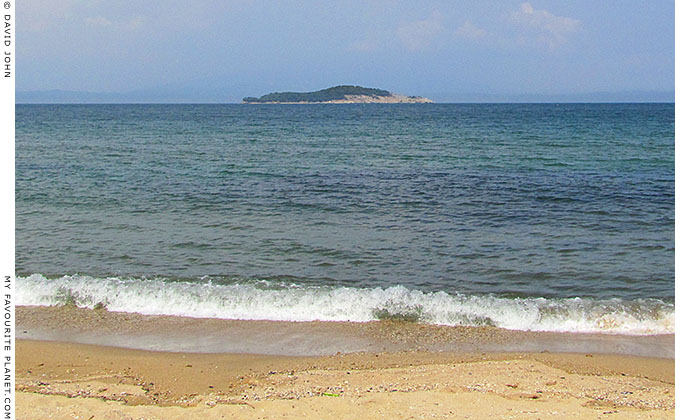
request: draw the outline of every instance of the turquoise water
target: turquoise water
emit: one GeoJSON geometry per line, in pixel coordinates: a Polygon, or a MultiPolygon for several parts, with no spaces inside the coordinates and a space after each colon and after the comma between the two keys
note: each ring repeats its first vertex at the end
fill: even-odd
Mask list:
{"type": "Polygon", "coordinates": [[[402,105],[355,104],[351,105],[20,105],[16,107],[16,267],[23,304],[50,304],[74,297],[85,306],[104,301],[110,308],[137,312],[237,318],[367,320],[382,313],[413,313],[431,323],[498,325],[526,329],[596,330],[611,321],[624,333],[631,322],[653,324],[643,332],[673,332],[674,264],[674,104],[438,104],[402,105]],[[533,314],[529,325],[514,325],[525,313],[533,314]],[[586,319],[593,327],[564,327],[586,319]]]}

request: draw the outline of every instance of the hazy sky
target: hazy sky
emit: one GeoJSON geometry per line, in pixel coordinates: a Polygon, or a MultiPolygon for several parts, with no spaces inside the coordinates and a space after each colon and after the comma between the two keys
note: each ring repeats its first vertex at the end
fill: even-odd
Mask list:
{"type": "Polygon", "coordinates": [[[674,90],[674,2],[670,0],[468,1],[256,1],[250,0],[194,1],[46,0],[25,0],[17,4],[17,91],[53,89],[118,92],[165,87],[172,89],[221,89],[233,95],[258,95],[277,90],[314,90],[338,84],[353,84],[378,87],[409,95],[449,92],[500,93],[564,93],[674,90]]]}

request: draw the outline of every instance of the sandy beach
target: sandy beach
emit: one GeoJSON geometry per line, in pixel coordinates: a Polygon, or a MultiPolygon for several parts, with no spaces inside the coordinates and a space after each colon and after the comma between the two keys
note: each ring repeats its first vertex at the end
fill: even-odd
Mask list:
{"type": "Polygon", "coordinates": [[[547,345],[554,338],[534,339],[540,335],[495,329],[439,327],[405,323],[304,323],[246,322],[147,316],[70,308],[21,308],[17,309],[19,334],[17,353],[17,414],[22,419],[64,419],[317,418],[584,418],[674,418],[675,399],[674,359],[633,356],[624,354],[483,351],[493,343],[497,349],[525,341],[547,345]],[[202,351],[217,348],[220,341],[263,339],[268,349],[277,330],[287,331],[282,336],[313,333],[313,343],[288,353],[315,354],[310,348],[335,336],[334,345],[352,339],[369,350],[333,352],[329,355],[284,355],[202,351]],[[175,337],[179,343],[189,340],[185,351],[157,351],[115,347],[117,339],[129,338],[128,347],[143,346],[164,336],[175,337]],[[193,351],[194,338],[184,335],[194,330],[216,336],[216,341],[200,342],[200,350],[193,351]],[[21,336],[38,337],[38,323],[42,322],[57,335],[37,340],[21,336]],[[100,338],[109,346],[63,342],[90,339],[100,338]],[[476,350],[460,345],[470,341],[476,350]],[[248,331],[267,333],[252,336],[248,331]]]}

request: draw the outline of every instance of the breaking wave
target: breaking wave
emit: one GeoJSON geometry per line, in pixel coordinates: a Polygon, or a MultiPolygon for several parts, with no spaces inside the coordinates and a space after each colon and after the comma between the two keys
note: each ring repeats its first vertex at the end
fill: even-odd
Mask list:
{"type": "Polygon", "coordinates": [[[91,308],[103,306],[112,311],[205,318],[290,321],[340,321],[363,322],[385,319],[393,319],[443,325],[466,326],[492,326],[515,330],[643,335],[670,334],[675,332],[675,304],[656,299],[640,299],[629,301],[618,299],[599,300],[590,298],[512,298],[489,295],[469,295],[441,292],[424,292],[397,285],[386,288],[361,288],[326,286],[307,286],[271,281],[239,281],[229,284],[220,284],[209,281],[172,281],[168,279],[110,277],[104,278],[76,275],[48,278],[40,274],[17,277],[17,305],[42,306],[70,304],[91,308]]]}

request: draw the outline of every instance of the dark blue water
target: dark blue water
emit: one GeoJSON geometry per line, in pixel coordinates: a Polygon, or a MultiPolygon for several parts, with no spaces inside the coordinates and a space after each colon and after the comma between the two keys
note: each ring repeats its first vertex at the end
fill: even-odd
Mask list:
{"type": "Polygon", "coordinates": [[[39,273],[46,279],[75,275],[98,279],[110,277],[228,285],[257,280],[298,286],[372,288],[401,285],[410,290],[510,297],[656,299],[674,300],[674,104],[435,104],[401,105],[355,104],[347,105],[17,105],[16,109],[16,270],[21,277],[39,273]]]}

